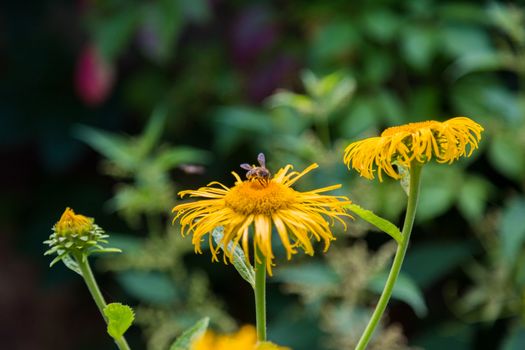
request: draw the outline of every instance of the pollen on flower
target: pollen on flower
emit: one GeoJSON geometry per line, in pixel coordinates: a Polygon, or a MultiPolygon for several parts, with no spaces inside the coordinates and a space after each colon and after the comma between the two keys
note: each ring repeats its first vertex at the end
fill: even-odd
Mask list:
{"type": "Polygon", "coordinates": [[[225,205],[238,213],[246,215],[253,214],[265,214],[269,215],[280,210],[288,208],[296,202],[296,191],[284,185],[272,181],[264,183],[257,181],[247,181],[241,183],[236,186],[224,197],[225,205]]]}
{"type": "Polygon", "coordinates": [[[85,216],[80,214],[76,214],[72,209],[68,207],[63,213],[60,219],[55,225],[54,227],[57,234],[66,236],[69,235],[80,235],[88,232],[93,228],[94,219],[85,216]]]}
{"type": "MultiPolygon", "coordinates": [[[[184,236],[189,232],[193,233],[192,241],[196,252],[201,253],[202,240],[207,234],[213,261],[217,259],[218,246],[214,244],[210,233],[217,227],[223,227],[224,234],[219,246],[228,247],[241,246],[247,258],[251,257],[249,245],[253,244],[252,252],[257,252],[257,257],[265,259],[267,270],[271,276],[274,257],[272,242],[274,237],[280,239],[289,260],[300,248],[308,255],[314,255],[312,239],[323,242],[325,252],[329,247],[331,241],[335,240],[331,227],[334,221],[339,221],[346,227],[341,217],[347,216],[345,205],[351,202],[346,197],[323,194],[341,187],[334,185],[305,192],[296,191],[292,187],[299,179],[312,170],[317,168],[317,164],[312,164],[301,172],[291,171],[292,165],[287,165],[270,178],[269,171],[264,167],[263,175],[259,174],[264,165],[264,159],[259,155],[260,167],[242,166],[244,170],[252,171],[245,181],[237,173],[232,173],[236,179],[235,185],[230,188],[214,181],[207,186],[194,190],[181,191],[178,195],[202,198],[196,201],[178,205],[172,209],[176,214],[174,222],[180,217],[181,232],[184,236]]],[[[225,250],[225,255],[231,259],[233,250],[229,248],[225,250]]]]}
{"type": "Polygon", "coordinates": [[[399,126],[393,126],[386,129],[381,133],[381,136],[389,136],[394,135],[400,132],[408,132],[412,133],[417,131],[418,129],[425,128],[431,128],[441,123],[431,120],[429,121],[415,122],[399,126]]]}

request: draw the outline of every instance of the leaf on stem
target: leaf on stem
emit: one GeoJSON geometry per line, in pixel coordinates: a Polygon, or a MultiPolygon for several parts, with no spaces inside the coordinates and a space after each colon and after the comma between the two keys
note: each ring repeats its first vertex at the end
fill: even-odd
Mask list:
{"type": "Polygon", "coordinates": [[[120,303],[111,303],[106,306],[103,311],[108,321],[107,332],[113,339],[117,340],[121,338],[127,330],[132,324],[134,320],[134,313],[131,307],[124,305],[120,303]]]}
{"type": "MultiPolygon", "coordinates": [[[[231,241],[228,245],[227,250],[228,254],[231,254],[231,259],[232,263],[243,279],[247,281],[255,289],[255,273],[254,269],[249,262],[245,255],[243,250],[238,246],[234,246],[231,241]]],[[[223,233],[223,227],[218,227],[213,230],[212,236],[214,240],[219,247],[225,251],[226,251],[222,243],[223,233]]]]}
{"type": "MultiPolygon", "coordinates": [[[[413,280],[408,276],[404,274],[400,274],[394,286],[392,294],[392,298],[403,301],[409,305],[414,311],[419,318],[424,317],[427,313],[427,307],[421,290],[413,280]]],[[[377,275],[369,281],[368,289],[379,294],[381,293],[388,277],[386,272],[377,275]]]]}
{"type": "Polygon", "coordinates": [[[207,329],[209,322],[209,318],[207,317],[200,320],[192,326],[184,331],[171,346],[169,350],[189,350],[193,342],[202,336],[207,329]]]}
{"type": "Polygon", "coordinates": [[[396,163],[397,169],[399,173],[401,176],[401,178],[399,182],[406,195],[409,196],[410,192],[410,172],[408,168],[400,164],[396,163]]]}
{"type": "Polygon", "coordinates": [[[402,238],[402,234],[397,226],[385,219],[378,216],[371,211],[363,208],[355,204],[350,204],[346,207],[364,220],[368,222],[389,235],[395,240],[399,243],[402,238]]]}

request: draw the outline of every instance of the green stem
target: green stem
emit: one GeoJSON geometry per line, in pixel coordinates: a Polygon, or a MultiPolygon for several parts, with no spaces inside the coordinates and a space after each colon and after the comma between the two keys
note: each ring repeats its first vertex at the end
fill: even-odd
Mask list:
{"type": "Polygon", "coordinates": [[[414,162],[411,164],[410,175],[410,192],[408,199],[406,214],[402,231],[402,238],[398,245],[391,270],[382,293],[370,320],[357,345],[355,350],[364,350],[371,339],[372,335],[380,320],[386,308],[393,291],[394,286],[400,272],[409,242],[410,237],[416,212],[419,194],[420,184],[421,165],[414,162]]]}
{"type": "MultiPolygon", "coordinates": [[[[103,311],[107,305],[102,295],[90,266],[87,257],[82,256],[82,253],[78,253],[73,255],[78,265],[87,286],[100,312],[106,323],[109,322],[108,321],[103,311]]],[[[115,342],[120,350],[131,350],[127,342],[123,336],[122,337],[115,341],[115,342]]]]}
{"type": "Polygon", "coordinates": [[[256,321],[257,337],[258,341],[266,341],[266,257],[257,250],[255,260],[255,295],[256,317],[256,321]]]}
{"type": "Polygon", "coordinates": [[[324,114],[322,115],[317,117],[316,123],[316,127],[318,132],[319,137],[321,141],[327,149],[330,149],[331,143],[330,128],[329,130],[328,116],[324,114]]]}

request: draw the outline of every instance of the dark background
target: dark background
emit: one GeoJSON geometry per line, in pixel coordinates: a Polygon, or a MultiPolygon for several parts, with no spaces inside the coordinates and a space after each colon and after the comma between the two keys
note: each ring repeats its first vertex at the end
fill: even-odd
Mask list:
{"type": "MultiPolygon", "coordinates": [[[[305,189],[343,183],[342,194],[401,225],[405,196],[395,181],[368,181],[345,169],[341,154],[348,142],[377,134],[387,126],[430,119],[442,120],[459,115],[468,115],[486,128],[475,156],[450,166],[425,166],[418,220],[405,268],[409,282],[402,302],[393,301],[388,322],[402,326],[397,332],[402,345],[389,345],[391,349],[409,349],[407,344],[428,349],[522,349],[525,341],[524,198],[525,149],[525,8],[518,2],[440,1],[237,1],[210,0],[84,1],[7,1],[0,6],[0,210],[0,347],[7,349],[112,349],[104,324],[80,278],[59,263],[51,269],[42,244],[67,205],[93,218],[111,234],[130,259],[92,259],[107,300],[126,302],[136,308],[139,321],[128,333],[134,348],[160,349],[196,319],[210,314],[213,328],[230,332],[237,324],[254,323],[250,290],[229,266],[209,263],[209,253],[197,257],[171,224],[170,208],[176,203],[176,191],[218,180],[231,186],[230,170],[239,171],[238,163],[254,162],[258,152],[265,151],[272,170],[290,163],[298,170],[315,161],[322,169],[303,184],[305,189]],[[320,80],[333,74],[327,89],[316,96],[304,81],[310,71],[320,80]],[[175,149],[163,166],[153,161],[163,151],[175,149]],[[153,119],[162,126],[149,134],[144,131],[153,119]],[[140,135],[152,145],[139,153],[140,135]],[[301,95],[273,95],[281,88],[301,95]],[[416,315],[422,299],[429,312],[416,315]],[[340,99],[331,95],[339,85],[344,93],[340,99]],[[134,156],[128,165],[119,151],[134,156]],[[163,292],[154,295],[143,285],[163,292]]],[[[352,305],[347,314],[368,309],[378,295],[366,280],[339,293],[321,291],[327,271],[338,267],[318,254],[315,259],[296,258],[288,271],[284,258],[278,264],[284,272],[270,283],[270,339],[297,349],[337,349],[352,343],[330,320],[344,329],[359,328],[351,320],[321,311],[352,305]],[[293,285],[316,294],[312,302],[293,285]]],[[[388,240],[358,221],[347,233],[338,232],[337,246],[358,257],[352,246],[365,240],[372,255],[388,240]]],[[[339,284],[353,276],[339,276],[339,284]]]]}

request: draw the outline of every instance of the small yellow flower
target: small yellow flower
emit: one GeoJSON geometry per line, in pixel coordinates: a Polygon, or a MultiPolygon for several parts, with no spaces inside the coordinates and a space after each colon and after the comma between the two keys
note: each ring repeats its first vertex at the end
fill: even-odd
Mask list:
{"type": "Polygon", "coordinates": [[[93,227],[94,219],[85,216],[80,214],[76,214],[72,209],[68,207],[63,213],[59,221],[55,224],[54,228],[55,232],[59,235],[65,236],[74,235],[82,235],[89,232],[93,227]]]}
{"type": "MultiPolygon", "coordinates": [[[[198,201],[178,205],[172,209],[177,214],[173,221],[180,217],[182,235],[189,231],[193,232],[193,242],[196,252],[201,253],[201,243],[204,236],[208,233],[213,260],[217,260],[218,247],[214,246],[210,232],[215,228],[220,226],[224,227],[224,235],[221,243],[223,247],[229,247],[229,242],[235,247],[240,244],[249,260],[249,229],[253,226],[253,251],[259,250],[266,259],[267,270],[271,275],[271,268],[274,257],[272,246],[272,227],[274,227],[287,253],[288,260],[300,247],[309,255],[313,255],[314,251],[310,238],[313,236],[317,241],[323,240],[325,251],[329,248],[331,241],[335,239],[325,218],[329,218],[332,224],[335,218],[344,224],[340,216],[347,216],[343,205],[350,203],[346,197],[319,194],[340,188],[340,184],[304,192],[296,191],[290,187],[307,173],[319,166],[314,163],[301,172],[291,171],[292,165],[282,168],[272,177],[265,167],[254,167],[248,173],[248,179],[243,181],[236,172],[232,172],[237,181],[233,187],[229,188],[217,182],[213,182],[197,190],[181,191],[179,195],[206,198],[198,201]]],[[[231,258],[232,249],[227,249],[225,255],[231,258]]],[[[247,169],[247,165],[243,163],[243,168],[247,169]]]]}
{"type": "Polygon", "coordinates": [[[279,346],[273,343],[269,342],[261,342],[263,343],[258,343],[256,350],[291,350],[290,348],[286,347],[279,346]]]}
{"type": "Polygon", "coordinates": [[[394,168],[395,164],[409,168],[412,162],[426,163],[434,157],[440,163],[451,163],[463,156],[469,157],[478,146],[480,140],[483,127],[467,117],[456,117],[443,122],[433,121],[418,122],[389,128],[383,131],[380,137],[373,137],[352,143],[345,149],[344,160],[348,167],[352,167],[364,177],[372,180],[377,167],[377,176],[382,182],[382,172],[395,179],[400,179],[400,175],[394,168]]]}
{"type": "Polygon", "coordinates": [[[68,265],[65,259],[70,259],[72,255],[82,254],[85,258],[93,253],[107,253],[120,252],[120,249],[103,246],[108,243],[107,239],[109,236],[105,234],[103,229],[94,223],[94,219],[83,215],[77,214],[70,208],[66,208],[59,220],[52,228],[52,232],[47,240],[42,242],[50,247],[43,255],[56,255],[50,265],[51,266],[62,260],[68,265]]]}
{"type": "Polygon", "coordinates": [[[218,335],[211,331],[207,331],[204,335],[192,344],[191,350],[290,350],[289,348],[281,347],[271,343],[266,342],[262,343],[257,343],[257,336],[255,328],[252,326],[243,326],[237,333],[229,335],[218,335]]]}

